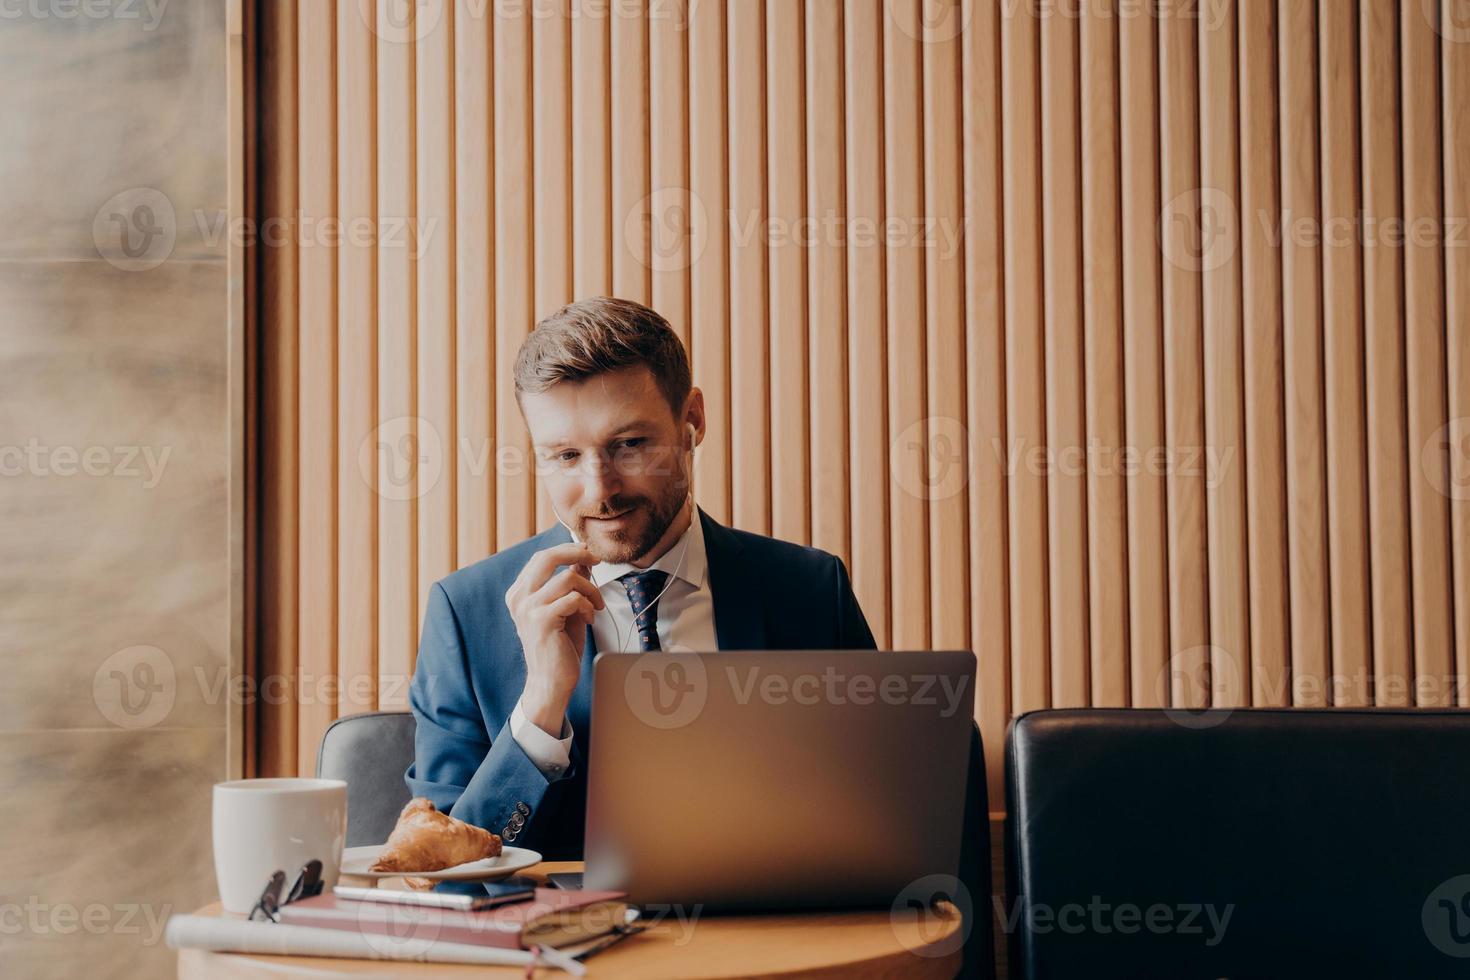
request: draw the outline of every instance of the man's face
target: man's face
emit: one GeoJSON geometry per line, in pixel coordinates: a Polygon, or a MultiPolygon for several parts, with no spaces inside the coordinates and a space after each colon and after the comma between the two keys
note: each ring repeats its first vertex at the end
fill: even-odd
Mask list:
{"type": "Polygon", "coordinates": [[[692,393],[685,413],[676,416],[647,367],[637,366],[599,375],[579,382],[563,381],[543,393],[522,395],[521,404],[536,454],[538,468],[558,516],[602,563],[630,563],[654,548],[677,517],[689,491],[688,423],[703,429],[703,399],[697,388],[692,393]]]}

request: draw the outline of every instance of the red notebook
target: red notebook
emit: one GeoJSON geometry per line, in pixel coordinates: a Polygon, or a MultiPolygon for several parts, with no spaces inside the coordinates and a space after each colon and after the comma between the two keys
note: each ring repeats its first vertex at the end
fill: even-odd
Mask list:
{"type": "Polygon", "coordinates": [[[397,942],[429,942],[440,941],[507,948],[528,948],[534,944],[560,948],[608,933],[614,926],[625,924],[627,908],[623,892],[537,888],[533,900],[506,904],[478,912],[345,899],[329,894],[296,901],[279,909],[282,924],[333,929],[390,937],[397,942]]]}

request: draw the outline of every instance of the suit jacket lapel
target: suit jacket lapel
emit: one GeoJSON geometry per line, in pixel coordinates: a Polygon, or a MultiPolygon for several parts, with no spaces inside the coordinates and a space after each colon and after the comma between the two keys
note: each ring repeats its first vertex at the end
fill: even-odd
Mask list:
{"type": "Polygon", "coordinates": [[[746,554],[735,534],[709,517],[701,508],[699,512],[705,539],[707,568],[714,609],[718,649],[723,650],[756,650],[765,648],[764,604],[758,590],[759,577],[755,570],[749,567],[746,554]]]}

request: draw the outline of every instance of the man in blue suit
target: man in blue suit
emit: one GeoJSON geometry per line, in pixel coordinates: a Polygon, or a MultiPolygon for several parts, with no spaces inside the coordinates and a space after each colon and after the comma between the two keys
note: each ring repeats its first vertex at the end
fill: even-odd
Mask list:
{"type": "Polygon", "coordinates": [[[439,809],[554,859],[581,859],[589,755],[592,660],[598,652],[875,648],[842,560],[825,552],[722,526],[696,507],[690,492],[693,454],[706,429],[706,408],[681,341],[661,315],[636,303],[605,298],[572,304],[543,321],[524,343],[515,366],[516,391],[558,525],[441,580],[431,588],[410,698],[417,723],[416,757],[406,776],[413,795],[429,797],[439,809]]]}

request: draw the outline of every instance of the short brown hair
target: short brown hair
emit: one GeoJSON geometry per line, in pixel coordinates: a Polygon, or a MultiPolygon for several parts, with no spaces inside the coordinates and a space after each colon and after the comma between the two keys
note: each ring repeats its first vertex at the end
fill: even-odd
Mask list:
{"type": "Polygon", "coordinates": [[[518,399],[524,393],[543,393],[561,381],[578,381],[608,372],[638,365],[647,366],[675,414],[680,413],[691,390],[691,372],[684,344],[665,319],[655,311],[636,302],[603,296],[571,303],[542,320],[522,344],[516,361],[514,381],[518,399]]]}

